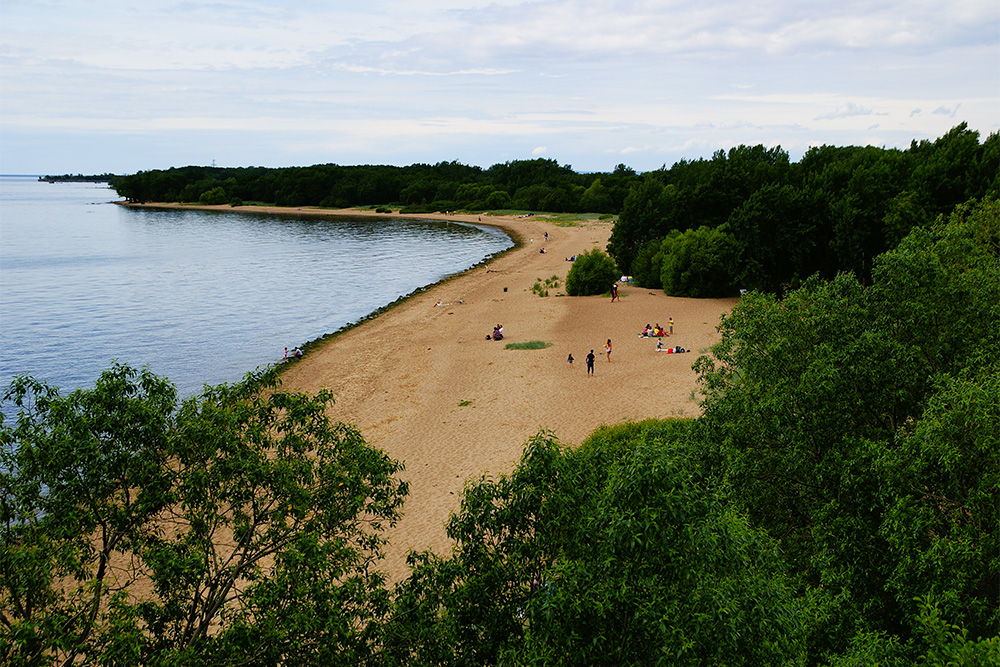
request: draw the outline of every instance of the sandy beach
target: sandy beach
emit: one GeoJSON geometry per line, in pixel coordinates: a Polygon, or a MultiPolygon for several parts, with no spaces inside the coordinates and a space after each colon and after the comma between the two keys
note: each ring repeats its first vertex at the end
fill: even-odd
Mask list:
{"type": "MultiPolygon", "coordinates": [[[[313,392],[325,387],[335,393],[334,417],[357,426],[368,442],[405,464],[404,477],[411,487],[401,522],[387,534],[391,542],[383,568],[392,581],[405,576],[407,551],[431,549],[444,555],[451,548],[443,526],[457,506],[466,480],[508,472],[520,457],[525,442],[540,429],[550,429],[561,442],[576,445],[600,425],[638,419],[696,415],[694,360],[717,340],[716,325],[737,300],[671,298],[661,291],[621,285],[620,299],[612,303],[610,296],[565,297],[565,278],[572,264],[565,258],[596,248],[605,249],[612,227],[611,221],[594,221],[575,226],[559,226],[543,217],[482,216],[482,223],[500,227],[521,240],[521,247],[445,281],[366,322],[313,348],[281,376],[285,389],[313,392]],[[679,345],[691,352],[678,355],[656,352],[656,339],[637,337],[645,324],[666,324],[673,317],[675,333],[663,345],[679,345]],[[534,282],[557,275],[560,285],[543,298],[531,291],[534,282]],[[537,350],[507,350],[506,342],[545,341],[552,346],[537,350]],[[498,322],[504,326],[505,340],[496,343],[486,338],[498,322]],[[585,357],[592,349],[597,356],[593,378],[586,375],[585,357]],[[612,340],[611,360],[601,353],[608,338],[612,340]]],[[[339,211],[299,209],[296,213],[370,215],[385,218],[390,215],[355,210],[339,211]]],[[[419,214],[419,218],[479,222],[476,215],[419,214]]],[[[265,207],[242,207],[255,212],[289,212],[265,207]]]]}

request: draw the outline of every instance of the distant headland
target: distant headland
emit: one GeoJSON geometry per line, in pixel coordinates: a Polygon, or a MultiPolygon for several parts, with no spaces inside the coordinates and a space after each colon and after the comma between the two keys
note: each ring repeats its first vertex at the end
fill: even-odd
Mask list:
{"type": "Polygon", "coordinates": [[[37,181],[42,182],[55,183],[62,182],[92,182],[97,183],[101,182],[108,183],[114,178],[114,174],[107,173],[99,175],[86,175],[80,174],[50,175],[40,176],[37,181]]]}

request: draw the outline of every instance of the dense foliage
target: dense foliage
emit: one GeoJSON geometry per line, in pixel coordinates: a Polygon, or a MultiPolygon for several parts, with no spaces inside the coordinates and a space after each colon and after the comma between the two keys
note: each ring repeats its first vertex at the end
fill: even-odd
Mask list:
{"type": "Polygon", "coordinates": [[[328,419],[329,394],[312,397],[280,391],[274,381],[258,374],[237,385],[211,388],[177,408],[173,385],[144,371],[116,365],[101,376],[94,388],[63,395],[26,377],[16,378],[5,398],[21,408],[16,425],[0,424],[0,489],[0,662],[11,665],[86,664],[92,665],[257,664],[354,664],[374,652],[379,624],[389,601],[381,576],[373,570],[383,542],[382,528],[396,520],[407,486],[393,478],[400,466],[364,443],[356,430],[328,419]]]}
{"type": "Polygon", "coordinates": [[[930,596],[948,619],[961,623],[975,636],[996,635],[1000,622],[1000,501],[1000,207],[995,199],[961,208],[931,229],[916,229],[894,250],[877,259],[870,288],[845,273],[830,281],[812,280],[783,299],[763,294],[748,294],[721,326],[722,342],[700,364],[706,398],[698,427],[706,464],[723,472],[734,503],[748,511],[752,524],[780,539],[786,559],[825,612],[811,638],[818,657],[868,635],[897,638],[905,647],[919,631],[919,599],[930,596]]]}
{"type": "Polygon", "coordinates": [[[621,207],[630,187],[639,180],[637,173],[621,164],[611,173],[580,174],[552,160],[536,159],[497,164],[487,169],[447,161],[433,165],[419,164],[402,167],[380,165],[346,166],[331,164],[289,168],[224,168],[192,166],[140,172],[132,175],[114,177],[111,183],[120,196],[135,202],[174,202],[241,205],[249,201],[282,206],[316,206],[336,208],[391,204],[403,207],[404,212],[511,209],[562,212],[587,212],[616,213],[621,207]]]}
{"type": "Polygon", "coordinates": [[[710,160],[685,161],[646,174],[625,200],[607,248],[623,272],[635,276],[638,285],[663,288],[670,294],[680,296],[733,296],[740,288],[780,292],[796,286],[811,275],[832,278],[839,272],[851,271],[865,284],[871,281],[874,257],[893,248],[915,226],[926,225],[968,200],[998,195],[1000,176],[1000,134],[991,134],[981,145],[978,133],[961,124],[936,141],[913,142],[908,150],[822,146],[811,149],[795,164],[780,148],[742,147],[717,152],[710,160]]]}
{"type": "Polygon", "coordinates": [[[397,594],[399,611],[390,633],[392,654],[403,664],[494,665],[748,665],[794,663],[804,652],[802,612],[773,541],[748,525],[744,517],[727,506],[724,493],[676,445],[677,424],[637,424],[598,432],[577,449],[561,448],[547,432],[533,438],[513,474],[493,480],[484,478],[466,488],[460,513],[453,518],[447,530],[457,546],[445,560],[427,553],[414,557],[414,573],[397,594]]]}
{"type": "Polygon", "coordinates": [[[601,250],[595,248],[576,257],[567,275],[566,282],[566,291],[569,296],[581,296],[602,294],[610,291],[611,287],[618,279],[619,275],[614,261],[601,250]]]}

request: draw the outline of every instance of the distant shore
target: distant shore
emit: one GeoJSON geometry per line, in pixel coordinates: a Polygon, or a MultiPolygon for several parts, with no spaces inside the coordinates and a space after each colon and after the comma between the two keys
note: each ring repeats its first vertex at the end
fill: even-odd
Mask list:
{"type": "Polygon", "coordinates": [[[95,175],[67,175],[56,176],[52,175],[39,176],[37,181],[50,183],[73,182],[96,183],[109,183],[114,176],[113,174],[95,175]]]}
{"type": "Polygon", "coordinates": [[[356,425],[369,442],[405,464],[404,478],[411,484],[402,521],[387,534],[391,541],[383,568],[392,580],[405,576],[407,551],[430,549],[443,554],[450,547],[443,527],[451,512],[457,511],[464,483],[483,474],[496,475],[508,472],[520,457],[525,442],[542,428],[550,430],[564,443],[576,445],[600,425],[652,418],[697,416],[695,360],[718,340],[716,325],[738,300],[669,298],[661,291],[621,285],[620,299],[613,304],[608,296],[565,297],[565,277],[571,265],[565,258],[606,246],[612,227],[611,221],[590,221],[563,227],[540,215],[531,217],[452,214],[393,215],[357,209],[203,206],[144,204],[135,207],[215,209],[242,212],[343,216],[404,217],[485,224],[501,228],[519,242],[513,250],[425,290],[341,334],[311,346],[304,357],[284,370],[281,378],[286,389],[313,392],[325,387],[335,393],[334,418],[356,425]],[[680,355],[656,353],[656,340],[636,336],[647,323],[666,325],[672,316],[676,334],[663,339],[665,346],[680,346],[690,351],[680,355]],[[552,344],[540,350],[507,350],[505,343],[537,340],[552,344]],[[554,275],[560,285],[541,298],[530,288],[554,275]],[[496,343],[485,338],[496,324],[504,324],[505,340],[496,343]],[[592,349],[597,357],[594,377],[586,377],[585,357],[592,349]],[[612,340],[611,362],[602,353],[608,338],[612,340]]]}

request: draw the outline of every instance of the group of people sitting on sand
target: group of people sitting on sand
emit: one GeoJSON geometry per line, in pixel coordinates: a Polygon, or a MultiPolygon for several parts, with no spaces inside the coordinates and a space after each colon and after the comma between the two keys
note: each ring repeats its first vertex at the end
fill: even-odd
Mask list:
{"type": "Polygon", "coordinates": [[[658,322],[654,327],[648,324],[644,327],[643,331],[636,335],[640,337],[662,337],[671,335],[661,327],[658,322]]]}
{"type": "Polygon", "coordinates": [[[491,340],[498,341],[503,339],[503,327],[501,324],[497,324],[494,328],[492,334],[488,334],[486,337],[487,340],[491,340]]]}

